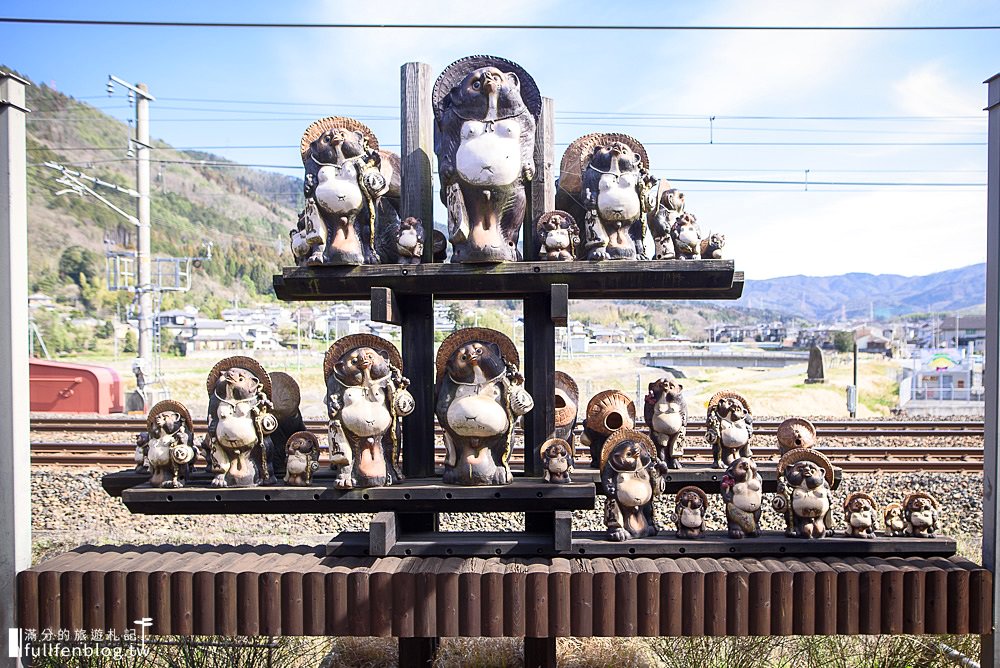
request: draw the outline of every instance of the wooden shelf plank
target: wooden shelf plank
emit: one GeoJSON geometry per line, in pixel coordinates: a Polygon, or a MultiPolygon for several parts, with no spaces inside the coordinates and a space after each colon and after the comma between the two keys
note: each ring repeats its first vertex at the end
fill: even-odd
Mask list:
{"type": "Polygon", "coordinates": [[[124,504],[132,513],[173,515],[177,514],[296,513],[368,513],[384,511],[409,512],[516,512],[591,509],[595,506],[595,486],[588,482],[559,485],[548,484],[535,479],[516,479],[511,485],[470,487],[448,485],[429,479],[410,481],[388,487],[347,490],[334,489],[332,481],[321,482],[314,479],[314,485],[306,487],[274,486],[215,488],[208,486],[207,476],[203,481],[197,479],[182,489],[166,489],[141,486],[124,489],[121,494],[124,504]]]}
{"type": "Polygon", "coordinates": [[[522,298],[527,294],[549,293],[553,284],[567,284],[570,299],[693,299],[732,300],[742,296],[743,272],[735,272],[733,260],[661,260],[657,261],[553,262],[511,262],[495,264],[466,264],[372,265],[352,267],[289,267],[273,277],[275,293],[281,300],[369,300],[374,287],[388,288],[399,294],[433,294],[442,298],[522,298]]]}

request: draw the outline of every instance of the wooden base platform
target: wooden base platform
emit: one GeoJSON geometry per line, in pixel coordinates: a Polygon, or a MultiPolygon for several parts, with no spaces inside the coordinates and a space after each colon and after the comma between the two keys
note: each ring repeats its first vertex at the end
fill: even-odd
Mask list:
{"type": "Polygon", "coordinates": [[[18,626],[25,629],[129,629],[134,619],[152,617],[152,634],[383,636],[411,638],[498,636],[541,638],[563,636],[645,636],[992,633],[992,573],[960,557],[642,558],[337,558],[327,556],[324,546],[180,546],[84,546],[47,560],[18,574],[18,626]]]}
{"type": "Polygon", "coordinates": [[[950,557],[957,553],[956,541],[947,537],[928,539],[878,537],[874,539],[851,538],[841,535],[812,540],[785,537],[783,532],[769,531],[757,538],[734,540],[721,531],[711,531],[701,540],[677,539],[671,530],[655,537],[618,542],[607,540],[606,532],[573,532],[562,541],[554,540],[551,534],[524,532],[432,532],[394,533],[390,540],[372,540],[377,532],[340,532],[327,545],[327,555],[342,557],[353,556],[490,557],[571,556],[575,558],[616,557],[717,557],[746,555],[755,557],[866,556],[950,557]]]}
{"type": "Polygon", "coordinates": [[[443,484],[434,479],[409,480],[389,487],[343,490],[334,488],[331,480],[308,487],[266,486],[239,488],[215,488],[207,486],[208,477],[204,475],[204,482],[197,478],[184,488],[176,489],[153,488],[146,485],[124,489],[120,494],[125,505],[132,513],[159,514],[303,513],[368,513],[403,510],[410,512],[520,512],[589,509],[595,506],[595,486],[588,481],[561,485],[547,484],[536,478],[518,478],[511,485],[470,487],[443,484]]]}

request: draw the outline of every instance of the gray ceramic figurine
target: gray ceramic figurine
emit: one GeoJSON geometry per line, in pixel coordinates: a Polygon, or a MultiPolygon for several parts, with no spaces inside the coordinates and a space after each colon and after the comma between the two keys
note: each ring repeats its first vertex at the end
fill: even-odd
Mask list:
{"type": "Polygon", "coordinates": [[[145,459],[149,465],[151,474],[150,485],[154,487],[171,488],[183,488],[196,455],[193,426],[190,414],[183,404],[170,400],[159,401],[152,407],[147,418],[148,440],[145,446],[145,459]]]}
{"type": "Polygon", "coordinates": [[[436,416],[443,429],[446,454],[443,483],[466,485],[503,485],[514,481],[509,466],[515,419],[533,408],[533,400],[524,387],[524,378],[518,370],[520,359],[513,342],[501,332],[483,328],[470,328],[457,331],[443,341],[437,353],[437,393],[436,416]]]}
{"type": "Polygon", "coordinates": [[[704,537],[706,529],[705,524],[705,515],[708,509],[709,501],[707,494],[696,486],[686,486],[677,492],[675,499],[676,537],[684,539],[699,539],[704,537]]]}
{"type": "Polygon", "coordinates": [[[683,456],[687,421],[687,405],[683,395],[683,385],[672,377],[663,377],[649,384],[644,403],[644,418],[652,439],[657,447],[657,456],[671,469],[681,468],[678,458],[683,456]]]}
{"type": "Polygon", "coordinates": [[[583,240],[582,259],[597,260],[627,260],[648,259],[645,251],[646,215],[654,206],[656,181],[649,171],[648,157],[642,144],[632,136],[616,133],[593,133],[579,138],[570,144],[562,158],[556,202],[558,208],[566,211],[581,223],[583,240]]]}
{"type": "Polygon", "coordinates": [[[257,361],[249,357],[235,356],[218,362],[208,375],[207,386],[209,394],[208,429],[202,447],[210,472],[214,474],[212,485],[218,487],[251,486],[274,483],[273,459],[274,455],[270,434],[278,428],[278,421],[272,412],[272,389],[270,377],[257,361]]]}
{"type": "Polygon", "coordinates": [[[660,530],[655,518],[654,497],[660,495],[666,487],[662,475],[667,471],[662,463],[658,463],[652,454],[654,447],[649,437],[633,429],[618,429],[605,441],[601,457],[601,481],[605,497],[605,520],[611,541],[622,541],[656,535],[660,530]]]}
{"type": "Polygon", "coordinates": [[[526,210],[526,184],[535,177],[534,155],[535,125],[541,111],[541,96],[531,76],[516,63],[498,57],[478,55],[463,58],[449,65],[435,82],[432,97],[435,120],[434,146],[438,161],[442,201],[448,210],[448,227],[453,249],[452,262],[476,263],[520,260],[517,241],[526,210]]]}
{"type": "Polygon", "coordinates": [[[753,420],[747,400],[737,393],[729,391],[720,391],[709,400],[706,419],[706,442],[713,447],[713,467],[722,469],[724,463],[727,467],[737,457],[752,457],[750,443],[753,433],[753,420]]]}
{"type": "Polygon", "coordinates": [[[327,351],[324,361],[324,372],[326,380],[331,465],[337,472],[335,484],[339,488],[376,487],[394,484],[400,479],[396,464],[401,452],[401,418],[413,412],[415,402],[408,390],[409,380],[402,375],[402,360],[398,351],[389,341],[370,334],[354,334],[338,339],[327,351]]]}
{"type": "Polygon", "coordinates": [[[865,538],[870,539],[875,537],[879,507],[875,499],[866,493],[856,492],[849,495],[844,503],[843,508],[847,525],[846,535],[850,537],[865,538]]]}
{"type": "Polygon", "coordinates": [[[772,499],[772,507],[777,511],[784,514],[786,523],[786,536],[802,538],[821,538],[832,532],[832,500],[831,489],[834,478],[834,469],[829,460],[817,450],[810,448],[796,448],[784,454],[778,462],[778,491],[772,499]]]}
{"type": "Polygon", "coordinates": [[[318,120],[309,126],[302,137],[300,149],[305,172],[304,189],[306,205],[290,235],[293,254],[299,266],[395,263],[398,257],[396,246],[400,226],[398,212],[399,184],[399,159],[395,155],[380,151],[377,139],[369,128],[355,119],[343,117],[329,117],[318,120]]]}
{"type": "Polygon", "coordinates": [[[755,462],[751,459],[741,457],[732,462],[727,469],[721,483],[721,492],[724,503],[729,537],[736,539],[747,537],[756,537],[760,535],[760,522],[763,500],[762,488],[763,484],[755,462]]]}
{"type": "Polygon", "coordinates": [[[926,538],[933,538],[938,528],[938,503],[931,495],[924,492],[916,492],[908,495],[903,502],[903,507],[905,524],[904,535],[909,537],[926,538]]]}
{"type": "Polygon", "coordinates": [[[296,486],[307,486],[311,484],[313,475],[319,466],[318,462],[320,447],[319,441],[314,433],[307,431],[302,431],[292,434],[288,439],[286,445],[286,464],[284,480],[287,485],[296,486]]]}
{"type": "Polygon", "coordinates": [[[568,442],[559,438],[553,438],[546,441],[540,446],[539,454],[544,472],[543,477],[546,482],[559,484],[572,483],[571,475],[574,469],[574,459],[572,449],[568,442]]]}

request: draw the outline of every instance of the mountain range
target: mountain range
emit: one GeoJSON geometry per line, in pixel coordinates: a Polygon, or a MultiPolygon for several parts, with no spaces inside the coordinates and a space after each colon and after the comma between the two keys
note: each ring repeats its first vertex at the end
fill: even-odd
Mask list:
{"type": "Polygon", "coordinates": [[[909,277],[891,274],[850,273],[836,276],[818,277],[800,275],[761,280],[747,280],[742,298],[736,304],[746,307],[770,309],[814,321],[866,318],[884,319],[915,313],[969,311],[980,312],[985,309],[986,265],[981,263],[965,267],[938,272],[929,275],[909,277]]]}

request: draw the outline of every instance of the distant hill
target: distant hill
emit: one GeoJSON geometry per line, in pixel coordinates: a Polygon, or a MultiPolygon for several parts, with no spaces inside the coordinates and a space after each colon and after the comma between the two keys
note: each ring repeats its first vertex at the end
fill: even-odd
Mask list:
{"type": "MultiPolygon", "coordinates": [[[[272,273],[291,260],[288,248],[288,229],[295,223],[301,204],[302,181],[283,175],[239,167],[221,157],[206,153],[176,150],[154,138],[151,154],[151,191],[152,245],[153,255],[181,257],[199,254],[204,241],[214,243],[213,259],[196,272],[191,294],[170,296],[165,306],[190,302],[209,314],[237,298],[244,302],[274,299],[271,284],[272,273]],[[216,166],[200,162],[228,163],[216,166]]],[[[55,195],[62,187],[54,182],[59,174],[42,163],[54,162],[124,187],[135,188],[135,161],[126,155],[129,127],[92,106],[37,83],[26,90],[28,107],[33,111],[27,118],[29,222],[29,277],[31,290],[67,297],[67,281],[58,275],[59,259],[65,248],[76,245],[90,251],[99,259],[99,274],[103,276],[104,240],[109,239],[120,248],[134,248],[135,240],[133,225],[91,196],[55,195]]],[[[125,211],[134,212],[134,201],[110,189],[97,190],[125,211]]]]}
{"type": "Polygon", "coordinates": [[[740,306],[775,310],[819,321],[838,319],[844,312],[847,318],[866,317],[872,309],[877,319],[921,312],[951,312],[965,310],[982,310],[985,303],[986,265],[982,263],[922,276],[905,277],[901,275],[856,273],[825,277],[793,276],[763,280],[747,281],[742,298],[736,303],[740,306]]]}

